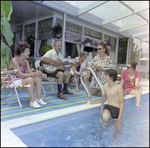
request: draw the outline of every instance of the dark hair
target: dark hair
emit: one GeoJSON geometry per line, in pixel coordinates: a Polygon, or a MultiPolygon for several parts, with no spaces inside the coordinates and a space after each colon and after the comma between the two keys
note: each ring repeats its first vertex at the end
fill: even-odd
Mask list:
{"type": "Polygon", "coordinates": [[[137,63],[138,62],[133,61],[129,61],[131,62],[127,63],[131,65],[131,69],[132,67],[135,71],[137,63]]]}
{"type": "Polygon", "coordinates": [[[107,47],[106,44],[103,42],[100,42],[98,45],[104,46],[103,47],[105,50],[106,48],[105,53],[109,52],[107,51],[107,47]]]}
{"type": "Polygon", "coordinates": [[[17,56],[21,55],[22,52],[23,54],[26,48],[30,48],[30,45],[25,41],[19,41],[16,48],[15,52],[17,56]]]}
{"type": "Polygon", "coordinates": [[[107,69],[106,71],[105,69],[105,74],[109,75],[109,78],[110,76],[113,80],[115,82],[117,78],[117,71],[113,69],[107,69]]]}
{"type": "Polygon", "coordinates": [[[108,42],[106,42],[106,46],[111,46],[109,47],[113,46],[108,42]]]}

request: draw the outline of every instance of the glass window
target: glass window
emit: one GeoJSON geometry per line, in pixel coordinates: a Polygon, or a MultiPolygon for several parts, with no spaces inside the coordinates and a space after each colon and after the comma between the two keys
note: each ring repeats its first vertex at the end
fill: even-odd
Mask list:
{"type": "Polygon", "coordinates": [[[30,48],[30,56],[34,56],[34,48],[35,34],[35,23],[31,23],[33,24],[26,25],[25,28],[25,39],[31,47],[30,48]]]}
{"type": "Polygon", "coordinates": [[[49,19],[43,20],[38,22],[38,39],[42,40],[45,39],[50,39],[51,38],[52,30],[52,22],[53,18],[51,18],[49,19]]]}
{"type": "Polygon", "coordinates": [[[127,49],[127,45],[128,39],[126,38],[120,38],[119,41],[118,54],[118,59],[117,63],[120,64],[126,64],[126,59],[127,49]]]}
{"type": "MultiPolygon", "coordinates": [[[[131,46],[130,57],[130,61],[133,60],[137,62],[138,63],[140,59],[144,57],[143,51],[141,47],[140,49],[140,44],[137,42],[136,42],[135,38],[134,40],[131,40],[131,46]]],[[[146,66],[146,65],[145,64],[145,66],[146,66]]]]}
{"type": "Polygon", "coordinates": [[[101,40],[102,36],[102,33],[95,31],[91,29],[85,27],[84,30],[84,35],[90,36],[91,37],[96,38],[101,40]]]}
{"type": "Polygon", "coordinates": [[[89,53],[92,53],[90,54],[88,55],[92,55],[92,60],[97,54],[97,48],[86,46],[84,47],[84,51],[85,51],[89,53]]]}
{"type": "Polygon", "coordinates": [[[65,42],[65,47],[66,53],[65,51],[66,55],[65,53],[65,58],[72,58],[75,59],[73,58],[78,57],[78,53],[77,48],[75,43],[65,42]]]}
{"type": "MultiPolygon", "coordinates": [[[[65,29],[69,31],[81,34],[82,32],[82,26],[79,26],[77,25],[66,21],[66,28],[65,29]]],[[[57,18],[57,23],[58,23],[62,26],[63,23],[62,20],[57,18]]]]}

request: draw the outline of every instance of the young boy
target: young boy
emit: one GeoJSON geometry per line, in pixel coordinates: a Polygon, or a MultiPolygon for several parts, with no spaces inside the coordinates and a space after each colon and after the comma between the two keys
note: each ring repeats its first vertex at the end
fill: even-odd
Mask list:
{"type": "MultiPolygon", "coordinates": [[[[103,90],[104,88],[105,98],[104,103],[107,99],[107,104],[105,105],[102,113],[102,117],[103,121],[107,122],[110,121],[110,117],[112,117],[114,121],[119,121],[121,120],[124,108],[124,94],[122,86],[116,83],[115,82],[117,77],[117,73],[116,70],[112,69],[109,69],[105,71],[104,78],[106,83],[104,85],[103,90]]],[[[101,99],[99,100],[90,100],[90,104],[96,104],[101,103],[101,99]]]]}

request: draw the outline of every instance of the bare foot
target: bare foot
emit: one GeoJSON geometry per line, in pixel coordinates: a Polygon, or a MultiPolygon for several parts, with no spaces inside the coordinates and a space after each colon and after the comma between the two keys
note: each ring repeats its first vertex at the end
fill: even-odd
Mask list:
{"type": "Polygon", "coordinates": [[[140,107],[140,105],[138,104],[135,105],[138,107],[140,107]]]}
{"type": "Polygon", "coordinates": [[[79,92],[78,88],[77,90],[76,88],[76,92],[79,92]]]}
{"type": "Polygon", "coordinates": [[[89,92],[92,92],[90,91],[92,90],[88,89],[89,92]]]}

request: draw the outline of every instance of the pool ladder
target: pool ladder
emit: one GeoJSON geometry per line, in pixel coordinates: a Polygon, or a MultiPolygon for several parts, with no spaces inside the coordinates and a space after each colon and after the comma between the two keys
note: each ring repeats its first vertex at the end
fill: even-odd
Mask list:
{"type": "MultiPolygon", "coordinates": [[[[85,70],[89,70],[92,74],[96,80],[101,90],[102,94],[101,111],[100,109],[100,122],[103,122],[101,116],[104,104],[105,94],[104,92],[102,83],[101,83],[95,74],[95,73],[91,68],[87,67],[83,69],[80,74],[80,80],[86,92],[88,97],[88,101],[90,101],[91,97],[90,93],[89,92],[83,81],[82,75],[85,70]]],[[[104,71],[102,68],[99,72],[100,74],[100,71],[104,71]]]]}

